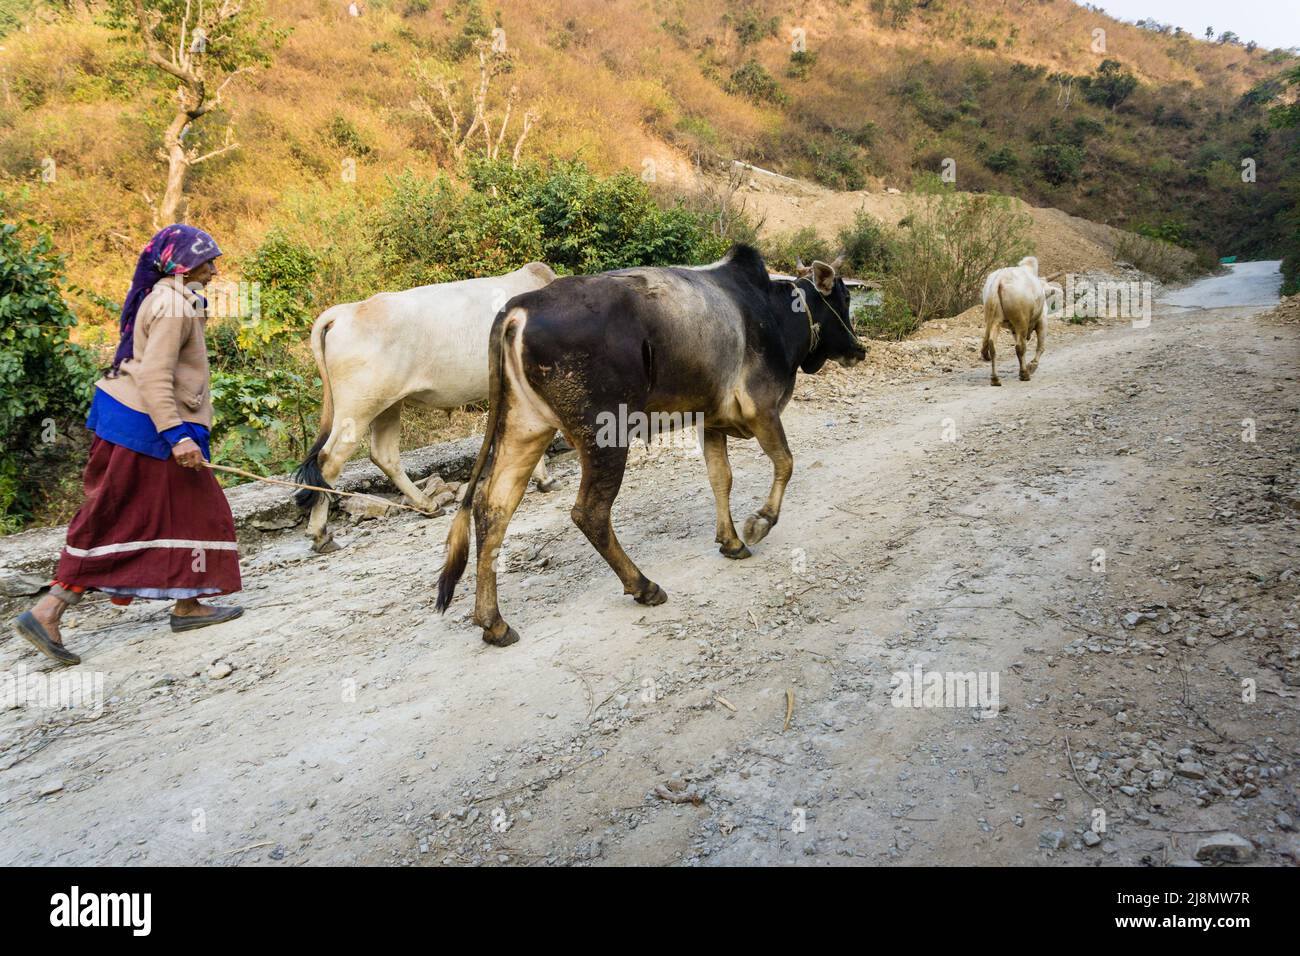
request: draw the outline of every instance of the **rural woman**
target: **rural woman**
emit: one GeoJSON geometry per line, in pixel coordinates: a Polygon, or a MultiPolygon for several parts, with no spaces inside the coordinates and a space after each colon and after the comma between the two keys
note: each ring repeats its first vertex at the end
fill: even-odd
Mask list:
{"type": "Polygon", "coordinates": [[[202,462],[208,458],[212,407],[204,332],[207,303],[199,290],[216,275],[215,259],[222,253],[210,235],[192,226],[175,224],[158,231],[141,253],[120,316],[121,339],[110,371],[96,385],[86,426],[95,433],[84,475],[84,501],[71,523],[51,589],[33,608],[14,619],[14,631],[50,658],[64,664],[79,664],[80,658],[64,646],[59,626],[64,611],[91,590],[106,592],[114,603],[127,604],[136,598],[174,601],[169,623],[175,632],[231,620],[242,613],[242,607],[202,604],[198,598],[233,593],[241,588],[233,515],[218,482],[202,462]]]}

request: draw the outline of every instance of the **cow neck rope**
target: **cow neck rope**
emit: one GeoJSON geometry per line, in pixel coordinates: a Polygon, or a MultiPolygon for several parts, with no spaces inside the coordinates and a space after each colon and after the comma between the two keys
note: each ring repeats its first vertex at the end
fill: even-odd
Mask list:
{"type": "MultiPolygon", "coordinates": [[[[820,290],[815,283],[810,283],[823,302],[849,334],[853,340],[857,342],[857,336],[855,332],[820,290]]],[[[819,339],[819,328],[814,321],[812,311],[808,308],[807,312],[810,331],[810,338],[809,353],[816,349],[819,339]]]]}

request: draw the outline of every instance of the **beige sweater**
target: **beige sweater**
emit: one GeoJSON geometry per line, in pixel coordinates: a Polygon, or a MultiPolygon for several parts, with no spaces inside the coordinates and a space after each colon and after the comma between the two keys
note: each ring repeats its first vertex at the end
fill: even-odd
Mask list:
{"type": "Polygon", "coordinates": [[[117,376],[103,378],[95,384],[107,394],[131,408],[148,414],[159,432],[190,421],[211,429],[212,405],[209,383],[209,368],[204,335],[206,316],[200,298],[184,288],[183,277],[175,276],[160,280],[140,305],[134,328],[134,357],[121,365],[117,376]]]}

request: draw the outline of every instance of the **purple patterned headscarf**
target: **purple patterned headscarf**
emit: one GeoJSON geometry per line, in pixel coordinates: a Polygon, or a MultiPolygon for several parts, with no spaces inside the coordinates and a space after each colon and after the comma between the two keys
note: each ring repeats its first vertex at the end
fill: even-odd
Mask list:
{"type": "Polygon", "coordinates": [[[121,340],[114,356],[111,374],[115,374],[123,362],[133,357],[133,337],[135,321],[139,307],[157,282],[168,276],[185,274],[201,264],[222,254],[214,239],[206,232],[189,225],[174,224],[164,228],[154,235],[139,256],[131,284],[122,308],[120,323],[121,340]]]}

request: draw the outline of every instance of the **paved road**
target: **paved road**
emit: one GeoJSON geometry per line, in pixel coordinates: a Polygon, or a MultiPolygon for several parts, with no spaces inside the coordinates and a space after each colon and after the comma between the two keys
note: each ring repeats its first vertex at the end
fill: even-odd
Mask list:
{"type": "Polygon", "coordinates": [[[1280,260],[1241,262],[1229,265],[1227,274],[1208,277],[1164,296],[1159,300],[1160,304],[1184,307],[1221,308],[1271,305],[1277,302],[1281,279],[1280,260]]]}

